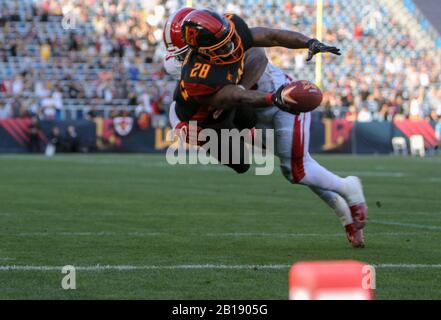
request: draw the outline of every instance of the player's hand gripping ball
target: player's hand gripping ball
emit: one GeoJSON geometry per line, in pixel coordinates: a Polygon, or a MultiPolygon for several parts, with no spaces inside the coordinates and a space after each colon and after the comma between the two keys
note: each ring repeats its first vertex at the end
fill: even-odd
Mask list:
{"type": "Polygon", "coordinates": [[[321,103],[323,99],[323,95],[321,90],[314,84],[310,82],[305,80],[296,81],[282,87],[278,90],[274,96],[275,104],[281,109],[287,112],[295,114],[310,112],[316,109],[321,103]]]}

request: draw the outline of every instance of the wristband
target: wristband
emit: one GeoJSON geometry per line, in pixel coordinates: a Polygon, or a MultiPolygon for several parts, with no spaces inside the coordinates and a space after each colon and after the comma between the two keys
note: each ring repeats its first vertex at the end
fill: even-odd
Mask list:
{"type": "Polygon", "coordinates": [[[265,98],[267,105],[270,106],[274,105],[273,100],[273,95],[272,93],[268,93],[265,98]]]}

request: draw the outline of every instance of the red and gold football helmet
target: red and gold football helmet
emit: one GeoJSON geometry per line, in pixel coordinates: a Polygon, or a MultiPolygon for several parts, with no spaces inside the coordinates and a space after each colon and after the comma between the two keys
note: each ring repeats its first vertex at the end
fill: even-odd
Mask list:
{"type": "Polygon", "coordinates": [[[194,49],[207,60],[210,64],[231,64],[240,61],[244,56],[244,48],[241,39],[236,30],[234,23],[228,18],[210,10],[205,9],[203,10],[194,10],[183,19],[182,26],[182,34],[183,40],[189,47],[194,49]]]}

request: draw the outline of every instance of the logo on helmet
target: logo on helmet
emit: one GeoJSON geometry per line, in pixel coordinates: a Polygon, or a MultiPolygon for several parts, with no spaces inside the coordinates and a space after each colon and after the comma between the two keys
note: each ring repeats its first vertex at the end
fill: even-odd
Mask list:
{"type": "Polygon", "coordinates": [[[197,46],[197,39],[198,33],[197,29],[191,28],[187,26],[185,31],[185,35],[186,43],[191,46],[197,46]]]}

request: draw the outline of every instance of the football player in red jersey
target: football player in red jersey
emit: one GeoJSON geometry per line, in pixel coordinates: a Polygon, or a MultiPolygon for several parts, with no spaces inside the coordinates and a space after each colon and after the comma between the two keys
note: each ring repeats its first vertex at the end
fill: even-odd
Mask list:
{"type": "MultiPolygon", "coordinates": [[[[165,24],[163,32],[163,38],[167,53],[164,59],[164,66],[168,74],[172,75],[179,80],[181,73],[183,61],[189,48],[182,39],[181,34],[182,23],[185,17],[195,9],[190,8],[182,8],[168,18],[165,24]]],[[[210,128],[215,130],[228,129],[237,129],[240,131],[246,128],[253,129],[257,121],[256,115],[252,108],[244,108],[238,109],[232,109],[224,113],[217,118],[212,120],[199,123],[198,131],[203,128],[210,128]]],[[[254,48],[247,52],[246,65],[253,65],[253,72],[247,72],[246,76],[242,77],[240,84],[245,88],[249,89],[257,82],[265,70],[267,60],[257,66],[255,57],[257,51],[262,51],[257,55],[260,57],[264,56],[262,49],[254,48]]],[[[176,113],[175,101],[170,108],[170,122],[174,128],[179,129],[187,127],[188,132],[188,122],[195,119],[179,119],[176,113]]],[[[238,173],[246,173],[250,167],[242,153],[240,156],[240,163],[236,164],[225,164],[238,173]]],[[[239,148],[243,152],[245,147],[245,144],[239,148]]],[[[230,150],[231,156],[234,150],[230,150]]]]}
{"type": "MultiPolygon", "coordinates": [[[[256,108],[258,116],[258,128],[267,129],[271,128],[276,130],[276,152],[281,160],[282,170],[286,178],[291,182],[307,185],[331,207],[343,221],[349,241],[355,247],[364,247],[363,232],[367,211],[360,181],[354,177],[343,179],[333,174],[314,161],[309,154],[309,134],[310,114],[292,115],[295,111],[283,105],[280,95],[281,89],[292,80],[279,69],[269,65],[257,83],[259,91],[244,90],[243,86],[236,86],[248,73],[244,61],[245,52],[249,52],[252,46],[263,46],[267,47],[279,45],[294,49],[299,48],[309,48],[309,61],[317,52],[328,52],[340,54],[337,48],[328,46],[295,32],[263,28],[249,29],[245,22],[237,16],[229,15],[223,17],[209,10],[192,11],[182,20],[182,35],[191,50],[186,57],[183,64],[182,77],[176,94],[176,117],[182,121],[197,120],[203,123],[208,123],[218,120],[213,118],[214,111],[221,110],[225,112],[246,106],[256,108]]],[[[261,66],[256,59],[255,66],[261,66]]]]}

